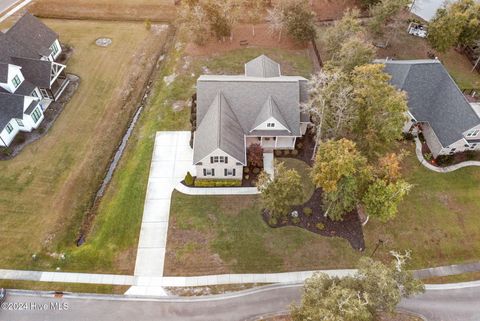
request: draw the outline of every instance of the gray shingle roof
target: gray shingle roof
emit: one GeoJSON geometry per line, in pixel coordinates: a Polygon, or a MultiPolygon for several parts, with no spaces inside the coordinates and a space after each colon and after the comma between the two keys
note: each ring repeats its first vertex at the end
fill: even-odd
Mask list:
{"type": "Polygon", "coordinates": [[[468,130],[480,124],[480,119],[444,67],[438,60],[412,60],[400,61],[390,60],[388,61],[375,61],[385,64],[385,71],[392,76],[391,83],[398,88],[407,92],[408,96],[408,105],[410,113],[420,122],[428,122],[444,148],[463,138],[463,133],[468,130]]]}
{"type": "Polygon", "coordinates": [[[25,78],[31,83],[39,87],[46,88],[50,88],[52,62],[44,60],[25,58],[21,58],[13,57],[12,62],[16,65],[22,67],[21,71],[25,78]]]}
{"type": "Polygon", "coordinates": [[[272,77],[277,77],[281,76],[280,65],[276,62],[264,55],[262,55],[250,61],[245,64],[245,76],[250,77],[261,77],[265,78],[272,77]]]}
{"type": "Polygon", "coordinates": [[[228,101],[240,124],[246,134],[252,129],[257,116],[270,95],[274,98],[277,106],[293,136],[300,136],[300,98],[299,79],[305,79],[301,77],[291,77],[285,76],[273,78],[258,78],[239,76],[213,76],[209,75],[200,77],[197,82],[197,122],[201,122],[210,105],[211,105],[218,92],[222,92],[228,101]]]}
{"type": "Polygon", "coordinates": [[[23,96],[6,93],[0,93],[0,131],[2,131],[5,127],[11,120],[13,118],[23,119],[23,111],[24,101],[25,97],[23,96]]]}
{"type": "Polygon", "coordinates": [[[198,128],[195,134],[194,149],[194,155],[193,159],[195,164],[199,162],[217,149],[220,149],[244,164],[246,164],[245,153],[245,143],[243,131],[236,117],[224,95],[220,92],[218,92],[198,128]]]}
{"type": "Polygon", "coordinates": [[[5,83],[7,83],[8,79],[8,63],[1,63],[0,61],[0,82],[5,83]]]}
{"type": "Polygon", "coordinates": [[[280,111],[277,104],[276,105],[275,99],[271,96],[269,96],[263,107],[260,110],[255,121],[254,122],[251,131],[269,119],[273,117],[275,119],[288,129],[289,129],[288,125],[280,111]]]}
{"type": "Polygon", "coordinates": [[[58,39],[58,34],[48,27],[38,19],[29,13],[27,12],[7,31],[6,35],[12,39],[23,44],[26,47],[40,56],[47,56],[51,54],[50,46],[58,39]]]}
{"type": "Polygon", "coordinates": [[[197,81],[197,121],[198,127],[195,134],[194,151],[194,163],[198,163],[218,147],[245,165],[245,135],[280,136],[287,136],[296,137],[301,136],[300,129],[300,103],[307,93],[306,78],[295,76],[280,76],[280,65],[265,56],[261,56],[245,64],[245,75],[201,75],[197,81]],[[251,131],[256,127],[272,116],[285,126],[289,130],[259,131],[251,131]]]}

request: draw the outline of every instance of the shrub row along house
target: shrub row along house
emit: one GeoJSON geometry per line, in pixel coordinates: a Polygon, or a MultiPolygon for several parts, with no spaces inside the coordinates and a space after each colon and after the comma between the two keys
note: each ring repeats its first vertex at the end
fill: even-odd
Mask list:
{"type": "Polygon", "coordinates": [[[56,62],[62,50],[57,34],[32,15],[27,13],[5,33],[0,32],[0,146],[9,146],[16,134],[20,131],[29,132],[38,127],[44,117],[44,112],[53,100],[57,100],[69,83],[64,71],[66,66],[56,62]]]}
{"type": "Polygon", "coordinates": [[[385,64],[385,71],[392,76],[391,83],[399,89],[403,90],[408,94],[409,120],[403,131],[408,132],[415,128],[422,132],[426,142],[434,158],[440,155],[447,155],[470,150],[480,150],[480,105],[468,101],[440,61],[436,60],[377,60],[377,62],[385,64]]]}
{"type": "Polygon", "coordinates": [[[197,119],[198,127],[194,135],[194,151],[193,162],[196,166],[197,178],[202,179],[242,179],[243,166],[247,166],[247,148],[253,144],[260,144],[264,151],[264,170],[273,169],[273,150],[280,149],[295,149],[296,138],[305,134],[310,118],[300,110],[300,105],[308,99],[307,79],[297,76],[285,76],[281,74],[280,64],[263,55],[245,64],[245,75],[201,75],[197,82],[197,119]]]}

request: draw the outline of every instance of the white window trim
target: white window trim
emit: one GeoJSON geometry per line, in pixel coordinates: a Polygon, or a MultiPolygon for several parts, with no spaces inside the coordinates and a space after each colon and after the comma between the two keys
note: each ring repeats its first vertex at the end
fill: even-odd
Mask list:
{"type": "Polygon", "coordinates": [[[475,137],[480,133],[480,129],[477,129],[469,131],[466,135],[466,137],[475,137]]]}

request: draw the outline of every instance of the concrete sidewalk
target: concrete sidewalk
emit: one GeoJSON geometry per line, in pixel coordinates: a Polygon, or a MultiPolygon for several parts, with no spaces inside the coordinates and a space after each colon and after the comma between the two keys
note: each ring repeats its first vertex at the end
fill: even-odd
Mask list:
{"type": "MultiPolygon", "coordinates": [[[[173,132],[157,132],[156,136],[149,177],[140,234],[135,267],[134,275],[140,277],[163,277],[163,272],[167,238],[169,216],[171,199],[171,194],[175,187],[184,177],[188,171],[193,171],[192,160],[193,152],[189,145],[190,132],[186,131],[173,132]]],[[[162,289],[151,289],[157,294],[161,293],[162,289]]]]}
{"type": "MultiPolygon", "coordinates": [[[[163,287],[185,287],[219,285],[234,284],[257,283],[298,283],[302,282],[316,272],[320,272],[335,276],[341,277],[354,274],[357,270],[353,269],[321,270],[277,273],[253,274],[231,274],[211,275],[184,277],[156,276],[139,276],[104,274],[72,273],[66,272],[49,272],[0,269],[0,279],[11,280],[19,280],[49,282],[74,283],[121,285],[131,285],[134,290],[129,291],[125,294],[138,295],[147,295],[156,296],[163,295],[163,287]]],[[[414,271],[414,275],[418,278],[427,278],[437,276],[455,275],[470,272],[480,271],[480,262],[438,267],[414,271]]]]}

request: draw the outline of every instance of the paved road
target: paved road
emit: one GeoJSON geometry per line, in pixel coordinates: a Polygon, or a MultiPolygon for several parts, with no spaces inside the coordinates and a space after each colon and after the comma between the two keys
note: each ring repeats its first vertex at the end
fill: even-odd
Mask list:
{"type": "MultiPolygon", "coordinates": [[[[98,320],[106,321],[129,320],[141,321],[145,320],[192,321],[241,321],[250,319],[258,316],[287,310],[290,303],[300,298],[300,285],[278,285],[221,296],[198,298],[168,298],[155,300],[133,299],[124,299],[120,296],[115,300],[108,296],[84,297],[75,296],[71,297],[57,298],[22,293],[10,295],[7,299],[7,305],[0,313],[0,320],[17,321],[47,321],[64,320],[75,321],[98,320]],[[42,311],[38,309],[45,303],[65,303],[69,306],[63,312],[49,308],[42,311]],[[12,311],[4,310],[12,303],[28,303],[29,311],[12,311]],[[32,303],[36,303],[36,311],[32,303]]],[[[424,294],[402,302],[400,308],[423,315],[430,321],[480,321],[480,286],[476,287],[452,290],[429,290],[424,294]]]]}
{"type": "Polygon", "coordinates": [[[414,298],[405,300],[400,304],[400,308],[418,313],[424,316],[427,320],[436,321],[480,321],[480,286],[476,287],[448,290],[428,290],[423,294],[414,298]]]}
{"type": "Polygon", "coordinates": [[[12,6],[14,4],[18,2],[20,2],[20,0],[0,0],[0,15],[6,10],[12,6]]]}

